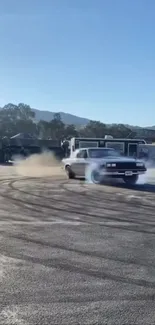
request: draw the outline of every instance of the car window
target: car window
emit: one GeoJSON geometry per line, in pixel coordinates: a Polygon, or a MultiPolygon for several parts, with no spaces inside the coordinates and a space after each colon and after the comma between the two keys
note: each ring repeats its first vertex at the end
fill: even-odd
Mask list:
{"type": "Polygon", "coordinates": [[[112,149],[89,149],[89,157],[92,158],[97,158],[112,157],[120,157],[120,155],[116,150],[112,149]]]}
{"type": "Polygon", "coordinates": [[[87,158],[87,151],[85,150],[80,150],[77,154],[77,156],[75,157],[80,158],[87,158]]]}

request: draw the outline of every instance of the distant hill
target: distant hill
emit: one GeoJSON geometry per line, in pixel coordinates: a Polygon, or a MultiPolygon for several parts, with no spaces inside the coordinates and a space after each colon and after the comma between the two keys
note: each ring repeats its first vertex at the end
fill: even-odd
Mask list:
{"type": "MultiPolygon", "coordinates": [[[[89,119],[80,117],[75,115],[69,114],[70,113],[59,112],[61,116],[62,120],[65,124],[73,124],[77,126],[84,126],[88,124],[90,120],[89,119]]],[[[37,109],[33,109],[33,110],[35,113],[36,119],[37,121],[42,120],[49,121],[53,119],[55,112],[45,111],[39,110],[37,109]]],[[[136,129],[144,129],[144,127],[129,125],[125,125],[128,127],[133,130],[136,129]]],[[[150,127],[145,127],[145,129],[155,130],[155,126],[148,126],[150,127]]]]}
{"type": "MultiPolygon", "coordinates": [[[[77,126],[78,127],[82,127],[88,124],[90,120],[90,119],[85,118],[81,117],[71,114],[63,112],[57,112],[58,113],[61,115],[62,121],[66,124],[73,124],[77,126]]],[[[35,120],[38,121],[43,120],[48,122],[52,120],[54,116],[55,112],[39,110],[37,109],[32,109],[35,113],[35,120]]],[[[144,127],[136,126],[125,124],[125,126],[130,128],[132,131],[140,129],[139,130],[145,129],[152,130],[154,130],[155,132],[155,124],[154,126],[144,127]]],[[[113,124],[111,123],[112,124],[106,124],[110,126],[113,124]]],[[[1,107],[0,109],[1,111],[1,107]]]]}
{"type": "MultiPolygon", "coordinates": [[[[62,120],[65,124],[73,124],[79,126],[83,126],[89,123],[89,119],[85,118],[84,118],[67,113],[61,112],[59,112],[61,116],[62,120]]],[[[33,109],[33,110],[35,113],[35,118],[37,121],[42,120],[49,121],[53,119],[55,112],[46,111],[42,111],[37,109],[33,109]]]]}
{"type": "Polygon", "coordinates": [[[147,129],[155,130],[155,126],[150,126],[152,127],[147,127],[147,129]]]}

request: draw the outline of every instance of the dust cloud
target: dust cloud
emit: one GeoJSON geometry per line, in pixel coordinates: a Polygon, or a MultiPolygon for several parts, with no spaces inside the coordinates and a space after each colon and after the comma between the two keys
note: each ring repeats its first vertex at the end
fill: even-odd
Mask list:
{"type": "Polygon", "coordinates": [[[65,176],[65,172],[64,172],[62,163],[58,160],[56,158],[53,153],[49,152],[44,152],[40,154],[34,154],[25,159],[21,159],[20,157],[14,157],[14,167],[17,175],[31,177],[37,177],[58,176],[65,176]]]}

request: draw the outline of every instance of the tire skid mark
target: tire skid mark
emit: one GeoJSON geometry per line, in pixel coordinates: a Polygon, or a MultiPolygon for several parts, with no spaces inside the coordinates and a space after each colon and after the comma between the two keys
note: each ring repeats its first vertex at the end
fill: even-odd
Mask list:
{"type": "MultiPolygon", "coordinates": [[[[108,199],[109,202],[115,202],[115,201],[126,204],[127,203],[129,203],[129,197],[130,195],[126,193],[123,192],[119,193],[120,195],[116,192],[117,189],[122,190],[124,190],[136,193],[139,190],[135,191],[137,190],[130,188],[124,188],[116,186],[111,186],[111,189],[114,190],[115,188],[115,191],[111,191],[107,190],[107,186],[105,186],[105,190],[104,191],[102,186],[102,190],[98,190],[100,189],[100,186],[98,186],[97,196],[96,194],[95,196],[96,192],[95,194],[96,190],[92,195],[92,191],[87,192],[89,191],[88,190],[85,183],[84,185],[82,182],[80,184],[82,188],[87,189],[82,193],[78,193],[81,197],[85,196],[86,197],[92,200],[92,199],[99,200],[99,199],[106,200],[108,199]],[[126,194],[128,195],[126,197],[125,193],[126,194]]],[[[142,194],[146,196],[141,197],[141,201],[137,199],[136,195],[132,195],[134,199],[133,201],[131,200],[130,199],[130,203],[136,204],[138,206],[136,207],[142,206],[153,210],[155,206],[155,204],[153,204],[150,208],[150,203],[152,203],[152,200],[155,196],[155,188],[153,193],[152,191],[152,195],[150,197],[150,193],[144,191],[140,191],[141,196],[142,194]],[[144,203],[143,199],[145,199],[149,200],[149,202],[148,204],[144,203]]],[[[72,192],[76,193],[78,192],[74,190],[67,187],[65,186],[69,184],[67,183],[64,185],[63,185],[67,192],[74,193],[72,192]]]]}
{"type": "MultiPolygon", "coordinates": [[[[83,201],[81,200],[80,199],[81,204],[84,203],[85,207],[94,208],[97,210],[100,209],[106,209],[110,211],[118,211],[118,209],[114,208],[111,207],[111,201],[113,202],[117,202],[118,204],[118,201],[124,205],[125,205],[125,210],[124,207],[121,209],[119,207],[119,212],[126,213],[134,213],[133,208],[132,206],[132,210],[128,208],[129,209],[126,209],[126,205],[130,202],[123,200],[119,200],[118,197],[114,199],[111,200],[110,196],[109,198],[109,193],[104,192],[104,195],[107,194],[106,200],[105,197],[103,197],[102,198],[102,206],[98,207],[96,203],[97,203],[96,200],[101,204],[101,200],[99,200],[99,197],[96,197],[92,196],[91,199],[91,203],[84,202],[84,199],[87,195],[87,193],[83,193],[83,194],[72,191],[72,198],[75,193],[77,194],[75,195],[82,196],[83,201]],[[92,199],[94,200],[94,204],[92,206],[92,199]],[[105,205],[103,205],[104,202],[105,205]]],[[[48,198],[44,196],[37,194],[31,193],[31,196],[37,197],[43,199],[53,201],[53,200],[58,202],[59,203],[74,204],[71,199],[70,201],[67,200],[54,198],[48,198]]],[[[10,182],[9,187],[10,185],[11,189],[15,191],[15,190],[27,195],[30,195],[30,193],[24,190],[19,189],[13,185],[16,181],[17,180],[10,182]]],[[[154,207],[150,207],[150,208],[151,211],[149,213],[148,208],[146,212],[148,216],[152,216],[152,213],[154,213],[154,207]]],[[[137,210],[134,212],[138,215],[141,215],[141,212],[138,211],[139,206],[138,204],[137,210]]],[[[60,184],[58,188],[61,187],[61,189],[65,183],[66,185],[66,182],[64,182],[60,184]]],[[[68,191],[68,189],[64,187],[64,191],[68,191]]],[[[143,203],[140,203],[141,207],[144,207],[143,203]]],[[[135,201],[134,203],[130,205],[134,205],[134,209],[135,207],[135,201]]],[[[88,199],[90,196],[91,195],[88,195],[88,199]]],[[[135,221],[135,217],[134,219],[134,223],[135,221]]],[[[140,220],[138,219],[137,219],[138,221],[140,220]]],[[[154,221],[154,220],[155,219],[151,220],[154,221]]]]}
{"type": "MultiPolygon", "coordinates": [[[[150,229],[150,231],[149,231],[145,229],[140,229],[138,228],[138,224],[137,222],[133,222],[129,218],[128,223],[132,224],[131,225],[130,227],[119,225],[114,225],[106,224],[103,217],[100,215],[90,213],[86,212],[77,211],[74,209],[67,209],[63,207],[63,208],[40,204],[39,203],[31,202],[27,200],[23,200],[19,198],[13,198],[13,197],[6,194],[1,193],[0,196],[12,202],[18,204],[16,205],[21,204],[21,207],[26,204],[30,206],[29,211],[33,207],[43,208],[51,211],[64,212],[79,215],[85,218],[85,220],[81,219],[80,218],[79,222],[92,225],[115,228],[116,229],[121,229],[125,231],[131,231],[149,234],[155,234],[155,233],[152,229],[152,225],[149,225],[150,229]],[[104,222],[94,222],[90,220],[88,220],[88,218],[92,218],[99,219],[104,222]]],[[[25,178],[25,177],[21,179],[18,178],[13,180],[7,179],[8,183],[9,182],[8,186],[10,186],[10,183],[20,181],[33,179],[31,177],[25,178]]],[[[127,219],[122,219],[116,220],[116,218],[113,218],[113,221],[122,222],[122,221],[127,222],[127,219]]],[[[49,199],[54,203],[55,203],[55,199],[49,199]]],[[[74,220],[76,219],[70,218],[68,220],[74,220]]],[[[110,217],[108,217],[108,222],[109,220],[111,221],[110,217]]],[[[119,212],[119,208],[117,211],[115,208],[115,211],[119,212]]],[[[59,186],[62,186],[62,183],[60,183],[59,186]]],[[[13,190],[18,191],[18,188],[13,190]]],[[[146,226],[146,223],[143,223],[144,226],[146,226]]],[[[67,220],[66,217],[63,219],[67,220]]],[[[63,181],[63,183],[67,183],[65,182],[63,181]]]]}
{"type": "MultiPolygon", "coordinates": [[[[146,301],[151,301],[151,302],[155,300],[155,295],[150,293],[138,294],[125,294],[122,296],[118,296],[117,294],[117,297],[113,295],[109,296],[103,295],[104,294],[98,292],[90,296],[89,295],[89,294],[82,295],[72,296],[67,295],[67,297],[62,295],[58,297],[48,296],[48,302],[44,301],[44,304],[48,304],[50,303],[54,304],[57,303],[62,304],[66,304],[66,300],[67,300],[67,304],[74,303],[74,304],[85,303],[91,303],[98,302],[96,303],[110,302],[122,302],[126,301],[128,302],[135,301],[133,302],[146,301]]],[[[24,297],[26,296],[20,298],[20,304],[28,306],[31,306],[30,297],[24,297]]],[[[43,298],[38,297],[38,299],[35,305],[38,306],[42,303],[43,303],[43,298]]],[[[15,306],[17,304],[19,309],[19,302],[17,298],[13,297],[15,306]]],[[[9,303],[10,298],[11,294],[6,300],[6,305],[10,304],[9,303]]],[[[18,325],[17,323],[12,323],[8,324],[6,323],[2,325],[18,325]]],[[[102,324],[97,323],[97,324],[93,323],[92,325],[103,325],[103,322],[102,324]]],[[[22,323],[24,324],[18,324],[21,325],[30,325],[30,323],[28,324],[22,323]]],[[[53,324],[55,325],[59,325],[59,323],[55,323],[53,324]]],[[[155,325],[153,324],[146,324],[149,325],[155,325]]],[[[37,325],[36,322],[35,325],[37,325]]],[[[89,325],[88,322],[87,325],[89,325]]]]}
{"type": "MultiPolygon", "coordinates": [[[[57,202],[62,204],[63,203],[70,203],[70,202],[67,201],[63,199],[51,198],[50,199],[38,194],[30,193],[24,190],[21,190],[14,186],[14,183],[18,180],[14,180],[10,182],[9,186],[13,191],[17,191],[24,194],[29,195],[31,194],[32,197],[38,197],[42,199],[46,199],[46,200],[54,203],[57,202]]],[[[97,209],[103,209],[105,214],[105,210],[115,212],[130,213],[134,213],[141,215],[141,212],[128,210],[127,211],[126,207],[122,209],[118,208],[112,208],[111,206],[107,205],[102,206],[99,208],[96,205],[92,206],[91,204],[87,204],[83,202],[85,206],[86,206],[95,208],[97,212],[97,209]]],[[[103,220],[108,220],[106,221],[112,220],[116,222],[127,222],[128,220],[128,215],[124,218],[120,218],[108,216],[107,217],[99,215],[96,213],[95,215],[90,213],[86,211],[84,214],[88,217],[93,217],[103,220]]],[[[140,221],[139,219],[135,218],[131,218],[131,215],[130,218],[129,222],[135,224],[146,225],[151,227],[155,227],[155,224],[151,224],[155,222],[155,220],[153,219],[148,221],[140,221]]],[[[76,211],[75,207],[68,205],[66,210],[64,207],[63,210],[64,211],[71,213],[75,213],[83,216],[83,212],[77,211],[76,211]]],[[[47,208],[50,208],[54,210],[62,211],[61,208],[53,207],[55,206],[49,207],[46,205],[47,208]]],[[[152,214],[147,214],[148,216],[152,216],[152,214]]],[[[58,187],[62,186],[61,182],[58,187]]],[[[126,201],[122,203],[126,205],[126,201]]],[[[71,204],[73,204],[72,199],[71,202],[71,204]]]]}
{"type": "MultiPolygon", "coordinates": [[[[11,246],[10,248],[11,252],[8,253],[4,247],[3,254],[9,257],[30,263],[47,267],[48,268],[65,271],[66,272],[79,274],[84,275],[98,279],[103,280],[107,280],[117,282],[124,284],[128,284],[135,286],[146,288],[155,289],[155,282],[151,281],[143,280],[111,274],[103,269],[98,271],[95,266],[92,265],[92,269],[89,269],[87,265],[74,264],[73,261],[57,258],[41,258],[29,256],[25,254],[17,253],[13,252],[11,246]]],[[[19,205],[23,209],[27,209],[38,214],[36,217],[38,220],[40,213],[43,214],[43,211],[39,208],[46,209],[46,216],[51,216],[51,211],[55,213],[58,212],[62,213],[67,212],[78,215],[78,211],[75,210],[71,211],[64,208],[59,208],[45,205],[45,200],[43,197],[44,205],[33,202],[31,202],[25,198],[25,200],[20,199],[11,197],[11,192],[8,193],[8,187],[5,194],[2,193],[2,197],[7,199],[14,204],[19,205]],[[25,206],[26,203],[29,206],[25,206]]],[[[19,235],[11,235],[11,233],[8,233],[9,237],[20,240],[32,242],[32,244],[46,246],[48,245],[49,247],[68,251],[73,254],[76,253],[85,256],[90,256],[96,258],[100,258],[110,260],[110,258],[98,253],[88,252],[82,252],[78,249],[63,247],[61,245],[45,243],[39,240],[24,238],[19,235]]],[[[84,210],[80,215],[84,216],[85,220],[79,220],[79,222],[91,225],[115,228],[120,230],[121,228],[125,231],[134,231],[149,234],[153,234],[153,232],[150,232],[145,229],[142,230],[138,229],[133,229],[133,223],[130,229],[126,227],[110,225],[111,224],[107,225],[102,223],[92,222],[88,219],[91,217],[104,220],[104,217],[100,216],[93,215],[87,215],[84,210]]],[[[155,294],[149,295],[137,295],[138,299],[155,301],[155,294]]],[[[140,265],[134,261],[130,260],[126,261],[120,258],[115,259],[111,258],[112,261],[114,261],[127,264],[140,265]]],[[[54,203],[56,202],[62,202],[62,200],[57,200],[50,198],[49,200],[54,203]]],[[[7,187],[11,186],[9,184],[13,182],[8,179],[4,183],[8,182],[7,187]]],[[[148,267],[153,265],[146,264],[145,263],[141,266],[148,267]]],[[[25,178],[20,180],[19,178],[13,181],[15,182],[25,180],[25,178]]],[[[68,219],[72,221],[76,220],[72,217],[68,219]]],[[[74,195],[78,197],[79,193],[76,192],[74,195]]],[[[11,190],[19,192],[16,188],[11,190]]],[[[57,186],[62,187],[62,182],[57,186]]],[[[68,216],[63,218],[67,221],[68,216]]],[[[131,295],[130,300],[135,298],[131,295]]],[[[128,222],[131,223],[130,216],[128,222]]],[[[117,218],[121,222],[122,220],[121,218],[117,218]]],[[[123,296],[122,300],[127,299],[123,296]]],[[[32,195],[30,192],[26,194],[32,195]]],[[[146,225],[144,222],[143,224],[145,227],[146,225]]],[[[70,197],[72,201],[72,196],[70,196],[70,197]]],[[[108,219],[110,222],[110,216],[108,219]]],[[[113,218],[116,222],[116,218],[113,218]]],[[[119,209],[117,211],[119,214],[119,209]]],[[[29,179],[33,178],[26,178],[29,179]]]]}
{"type": "Polygon", "coordinates": [[[4,256],[13,258],[17,260],[21,260],[35,264],[42,265],[46,267],[65,271],[71,273],[75,273],[104,280],[108,280],[121,283],[128,284],[140,287],[143,287],[153,289],[155,288],[155,282],[145,280],[130,278],[108,273],[103,270],[100,271],[95,269],[88,269],[88,267],[83,265],[82,266],[73,264],[71,261],[65,262],[67,261],[57,258],[52,258],[42,259],[35,257],[28,256],[20,253],[12,253],[14,252],[8,253],[10,254],[4,252],[3,255],[4,256]]]}
{"type": "MultiPolygon", "coordinates": [[[[124,219],[113,217],[106,217],[96,214],[94,214],[86,212],[77,211],[73,209],[67,209],[63,207],[63,208],[40,204],[39,203],[31,202],[27,200],[23,200],[18,198],[14,198],[8,195],[1,194],[3,197],[13,202],[15,202],[22,207],[28,208],[29,210],[38,212],[37,210],[31,207],[32,206],[33,206],[50,210],[54,211],[70,213],[71,214],[75,214],[79,216],[79,215],[86,218],[92,218],[99,219],[104,222],[105,220],[109,221],[122,222],[127,222],[132,224],[136,226],[138,226],[138,224],[141,224],[145,226],[147,225],[148,226],[152,229],[153,225],[148,225],[148,223],[144,222],[137,221],[124,219]],[[25,204],[30,205],[30,207],[25,206],[25,204]]],[[[102,225],[106,226],[108,225],[104,224],[96,222],[91,222],[90,220],[86,221],[85,221],[81,219],[78,221],[85,223],[102,225]]],[[[64,220],[73,220],[73,218],[71,218],[65,217],[64,220]]],[[[120,210],[112,209],[111,210],[111,211],[120,212],[120,210]]],[[[146,231],[144,232],[153,234],[152,230],[151,232],[146,231]]],[[[122,227],[122,229],[127,229],[124,227],[122,227]]],[[[51,198],[50,202],[52,200],[51,198]]],[[[109,210],[108,207],[107,210],[109,210]]]]}
{"type": "MultiPolygon", "coordinates": [[[[50,197],[50,198],[45,197],[45,196],[34,193],[31,193],[24,190],[18,189],[18,188],[14,186],[14,183],[18,181],[16,180],[10,182],[9,186],[12,190],[17,191],[21,193],[29,195],[31,194],[31,196],[38,197],[42,199],[51,200],[53,200],[59,202],[67,203],[72,204],[71,200],[69,201],[67,200],[54,198],[54,199],[50,197]]],[[[102,205],[104,201],[104,203],[106,203],[106,206],[103,206],[103,205],[100,207],[96,206],[96,199],[93,206],[91,203],[81,202],[85,204],[85,206],[91,207],[97,209],[105,208],[113,210],[110,204],[107,204],[108,203],[106,198],[106,202],[104,198],[102,198],[102,205]]],[[[125,205],[129,202],[124,202],[124,200],[120,202],[125,205]]],[[[126,212],[132,213],[134,212],[128,209],[126,212]]],[[[59,184],[58,188],[63,186],[62,182],[61,184],[59,184]]],[[[108,196],[108,201],[111,201],[109,197],[109,193],[108,196]]],[[[119,202],[117,197],[115,201],[119,202]]],[[[140,214],[137,210],[136,213],[140,214]]],[[[82,194],[82,197],[86,196],[82,194]]],[[[122,211],[124,214],[124,209],[122,211]]],[[[67,191],[66,187],[65,190],[66,191],[67,191]]],[[[80,193],[77,194],[80,195],[80,193]]],[[[120,208],[119,211],[121,211],[120,208]]],[[[94,197],[97,198],[99,197],[94,197]]],[[[101,203],[100,200],[99,202],[101,203]]],[[[154,210],[153,211],[154,213],[154,210]]]]}
{"type": "Polygon", "coordinates": [[[61,250],[66,252],[76,253],[80,255],[85,256],[97,258],[102,259],[109,261],[119,262],[120,263],[134,265],[145,267],[154,267],[155,265],[154,265],[151,263],[137,262],[137,260],[133,259],[125,259],[117,257],[111,257],[108,255],[104,254],[100,254],[96,252],[90,251],[82,251],[76,248],[66,247],[66,246],[54,243],[44,242],[40,240],[35,239],[20,235],[12,235],[10,232],[9,237],[10,238],[12,238],[21,240],[21,241],[38,245],[45,247],[47,247],[61,250]]]}

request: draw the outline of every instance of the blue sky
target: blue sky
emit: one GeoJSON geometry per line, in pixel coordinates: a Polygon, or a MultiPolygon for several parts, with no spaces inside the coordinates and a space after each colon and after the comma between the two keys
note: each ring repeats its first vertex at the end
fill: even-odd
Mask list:
{"type": "Polygon", "coordinates": [[[102,121],[106,123],[125,123],[144,126],[155,125],[155,0],[149,0],[30,0],[0,0],[0,40],[1,44],[0,55],[0,107],[9,102],[17,103],[24,102],[35,108],[54,111],[63,111],[80,116],[102,121]]]}

